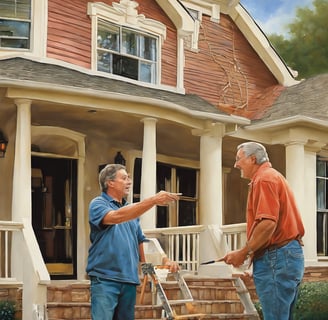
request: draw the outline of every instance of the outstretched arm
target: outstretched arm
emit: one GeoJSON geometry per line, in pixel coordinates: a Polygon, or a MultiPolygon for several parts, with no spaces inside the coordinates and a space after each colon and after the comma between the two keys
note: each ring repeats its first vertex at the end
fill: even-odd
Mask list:
{"type": "Polygon", "coordinates": [[[101,222],[105,225],[117,224],[134,219],[140,216],[155,205],[167,205],[171,202],[175,201],[179,199],[179,194],[175,193],[172,193],[164,191],[160,191],[160,192],[151,197],[145,199],[139,202],[130,204],[122,207],[116,210],[112,210],[107,213],[101,222]]]}

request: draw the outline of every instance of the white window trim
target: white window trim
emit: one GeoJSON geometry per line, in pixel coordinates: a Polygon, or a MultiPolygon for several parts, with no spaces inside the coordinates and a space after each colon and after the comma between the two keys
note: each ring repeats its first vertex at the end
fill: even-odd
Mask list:
{"type": "Polygon", "coordinates": [[[0,58],[12,57],[17,55],[24,56],[31,56],[43,58],[46,57],[47,34],[47,30],[48,10],[47,0],[31,0],[31,18],[30,41],[30,49],[0,48],[0,58]]]}
{"type": "Polygon", "coordinates": [[[134,1],[121,0],[120,3],[113,2],[111,6],[100,2],[94,3],[88,2],[88,10],[87,14],[91,17],[92,27],[92,49],[91,56],[92,58],[91,67],[93,71],[97,71],[97,26],[99,18],[122,26],[131,28],[141,32],[146,32],[159,38],[158,46],[157,50],[158,54],[158,58],[157,62],[158,66],[157,71],[157,79],[156,83],[159,84],[159,79],[161,79],[161,45],[166,38],[166,26],[162,23],[152,19],[145,18],[145,16],[138,13],[137,9],[138,3],[134,1]]]}

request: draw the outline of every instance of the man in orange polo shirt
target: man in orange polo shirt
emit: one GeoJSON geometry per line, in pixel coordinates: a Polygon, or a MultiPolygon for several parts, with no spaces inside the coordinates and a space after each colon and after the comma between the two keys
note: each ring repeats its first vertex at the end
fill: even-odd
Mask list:
{"type": "Polygon", "coordinates": [[[253,263],[253,276],[257,294],[260,300],[265,320],[292,320],[292,310],[297,298],[298,288],[304,273],[304,258],[302,246],[302,238],[304,234],[304,227],[292,191],[283,175],[272,167],[264,146],[255,142],[247,142],[237,146],[237,153],[234,167],[239,169],[243,178],[250,179],[247,207],[247,241],[245,247],[228,253],[222,260],[237,267],[244,263],[247,257],[251,256],[253,263]]]}

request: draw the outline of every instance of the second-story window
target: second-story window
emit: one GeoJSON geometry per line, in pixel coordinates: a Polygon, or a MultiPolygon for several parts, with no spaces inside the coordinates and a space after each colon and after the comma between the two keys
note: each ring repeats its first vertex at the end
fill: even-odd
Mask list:
{"type": "Polygon", "coordinates": [[[30,41],[31,19],[31,0],[0,0],[0,48],[28,49],[30,48],[30,41]]]}
{"type": "Polygon", "coordinates": [[[158,59],[157,54],[158,39],[155,37],[145,33],[141,33],[134,30],[113,24],[104,20],[99,19],[97,29],[97,70],[149,83],[156,83],[158,59]]]}

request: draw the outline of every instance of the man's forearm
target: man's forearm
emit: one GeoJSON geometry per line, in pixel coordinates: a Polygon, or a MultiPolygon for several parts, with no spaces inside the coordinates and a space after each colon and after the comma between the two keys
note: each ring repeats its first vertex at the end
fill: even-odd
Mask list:
{"type": "Polygon", "coordinates": [[[103,224],[117,224],[134,219],[140,216],[153,207],[156,203],[152,196],[140,202],[127,205],[116,210],[111,211],[107,213],[103,220],[103,224]]]}

